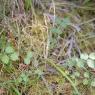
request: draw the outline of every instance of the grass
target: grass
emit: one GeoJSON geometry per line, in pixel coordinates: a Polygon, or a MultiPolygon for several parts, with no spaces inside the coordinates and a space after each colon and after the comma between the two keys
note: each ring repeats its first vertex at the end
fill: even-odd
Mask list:
{"type": "Polygon", "coordinates": [[[86,65],[85,69],[81,68],[82,64],[86,63],[86,61],[80,59],[80,55],[85,53],[89,54],[95,52],[95,32],[94,34],[95,28],[94,30],[95,24],[95,10],[94,8],[95,4],[93,0],[91,1],[85,2],[81,2],[73,0],[71,1],[62,1],[54,0],[48,1],[38,0],[38,2],[35,0],[19,0],[19,2],[16,0],[1,0],[0,3],[0,95],[4,94],[5,95],[64,95],[85,95],[83,94],[90,95],[94,95],[94,91],[95,87],[94,82],[95,75],[94,74],[94,69],[89,67],[86,65]],[[85,78],[84,76],[84,72],[89,72],[90,76],[90,78],[85,78]],[[79,58],[78,65],[71,66],[75,63],[73,62],[77,63],[75,59],[72,57],[76,57],[79,58]],[[77,72],[76,75],[75,74],[74,76],[75,72],[77,72]],[[93,85],[90,84],[93,82],[93,85]],[[69,62],[67,61],[70,60],[69,62]],[[84,83],[82,82],[85,81],[84,83]],[[87,89],[90,88],[89,90],[87,89]]]}

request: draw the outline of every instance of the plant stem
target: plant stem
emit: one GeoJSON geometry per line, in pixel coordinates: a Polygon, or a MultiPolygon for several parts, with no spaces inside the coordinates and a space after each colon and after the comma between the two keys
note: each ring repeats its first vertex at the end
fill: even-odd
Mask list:
{"type": "Polygon", "coordinates": [[[63,76],[69,81],[74,89],[78,95],[81,95],[78,90],[76,86],[73,82],[62,69],[56,65],[54,61],[50,59],[48,59],[47,62],[53,66],[55,69],[56,67],[56,71],[57,69],[62,75],[63,76]]]}

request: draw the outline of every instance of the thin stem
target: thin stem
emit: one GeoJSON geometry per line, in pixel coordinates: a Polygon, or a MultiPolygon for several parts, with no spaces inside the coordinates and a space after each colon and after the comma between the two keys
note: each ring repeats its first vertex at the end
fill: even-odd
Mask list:
{"type": "Polygon", "coordinates": [[[64,77],[69,81],[74,89],[78,95],[81,95],[78,90],[75,84],[74,82],[73,84],[73,82],[62,69],[55,64],[55,62],[50,59],[46,61],[59,71],[62,75],[64,77]]]}

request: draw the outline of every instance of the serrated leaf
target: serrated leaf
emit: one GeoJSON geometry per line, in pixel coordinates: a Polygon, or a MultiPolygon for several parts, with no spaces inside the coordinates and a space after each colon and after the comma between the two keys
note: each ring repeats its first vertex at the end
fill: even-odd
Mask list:
{"type": "Polygon", "coordinates": [[[89,53],[89,58],[93,60],[95,60],[95,53],[91,53],[90,55],[89,53]]]}
{"type": "Polygon", "coordinates": [[[24,58],[24,64],[28,64],[26,65],[30,64],[30,60],[31,62],[30,58],[24,58]]]}
{"type": "Polygon", "coordinates": [[[95,62],[93,60],[89,59],[87,61],[88,68],[89,67],[93,69],[95,68],[95,62]]]}
{"type": "Polygon", "coordinates": [[[15,52],[14,51],[13,47],[9,46],[7,48],[6,46],[5,52],[8,54],[15,52]]]}
{"type": "Polygon", "coordinates": [[[80,58],[84,60],[87,60],[88,58],[88,54],[86,53],[84,53],[80,55],[80,58]]]}
{"type": "Polygon", "coordinates": [[[9,62],[9,57],[7,55],[3,55],[1,59],[1,60],[4,64],[8,64],[9,62]]]}
{"type": "Polygon", "coordinates": [[[10,59],[13,61],[17,61],[19,58],[18,59],[19,55],[17,52],[14,52],[14,53],[10,55],[10,59]]]}

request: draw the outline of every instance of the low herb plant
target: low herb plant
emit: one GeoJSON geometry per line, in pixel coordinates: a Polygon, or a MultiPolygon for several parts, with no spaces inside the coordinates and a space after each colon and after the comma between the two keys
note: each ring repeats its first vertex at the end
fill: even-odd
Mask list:
{"type": "Polygon", "coordinates": [[[93,72],[95,71],[95,53],[89,53],[91,54],[84,53],[80,55],[80,58],[76,57],[73,57],[68,60],[67,59],[66,67],[68,67],[70,69],[69,74],[70,72],[70,76],[76,83],[76,85],[79,85],[79,83],[82,83],[83,85],[95,87],[95,76],[93,72]]]}
{"type": "Polygon", "coordinates": [[[31,60],[33,56],[33,53],[30,51],[29,50],[24,58],[24,64],[26,64],[26,65],[30,64],[31,60]]]}
{"type": "Polygon", "coordinates": [[[55,26],[50,29],[51,32],[53,33],[57,33],[58,35],[62,34],[62,30],[68,27],[69,24],[70,26],[70,22],[71,23],[69,18],[66,17],[62,19],[63,18],[56,17],[55,20],[55,26]]]}
{"type": "Polygon", "coordinates": [[[6,48],[4,49],[5,50],[0,53],[0,59],[1,63],[7,65],[11,63],[13,61],[18,61],[19,59],[19,53],[15,51],[15,49],[10,45],[6,46],[6,48]]]}
{"type": "MultiPolygon", "coordinates": [[[[15,50],[13,46],[9,45],[8,46],[7,45],[3,51],[1,51],[0,56],[0,60],[2,64],[7,65],[14,61],[18,61],[19,59],[19,53],[15,50]]],[[[33,55],[31,51],[30,52],[29,50],[24,58],[24,64],[28,65],[29,63],[30,65],[31,59],[33,55]]]]}

